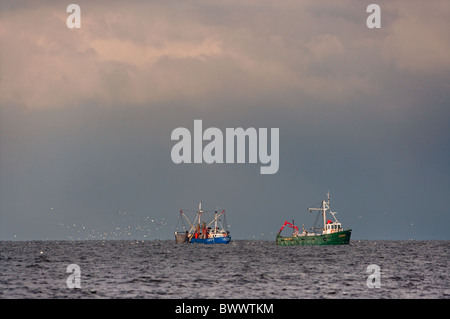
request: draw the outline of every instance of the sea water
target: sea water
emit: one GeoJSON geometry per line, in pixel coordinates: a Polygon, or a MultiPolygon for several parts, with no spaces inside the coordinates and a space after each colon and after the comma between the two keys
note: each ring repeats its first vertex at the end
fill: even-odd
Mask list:
{"type": "Polygon", "coordinates": [[[347,298],[450,298],[449,250],[450,241],[352,241],[349,245],[335,246],[302,246],[280,247],[273,241],[234,240],[228,245],[176,244],[172,241],[89,241],[0,241],[0,298],[145,298],[252,299],[347,298]],[[70,265],[77,265],[79,272],[74,272],[70,265]],[[79,288],[73,286],[78,278],[79,288]],[[371,284],[377,280],[378,286],[371,284]]]}

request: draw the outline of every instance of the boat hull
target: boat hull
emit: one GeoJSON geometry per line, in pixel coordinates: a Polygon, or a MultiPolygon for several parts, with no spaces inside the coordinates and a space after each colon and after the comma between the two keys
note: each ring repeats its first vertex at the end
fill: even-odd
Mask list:
{"type": "Polygon", "coordinates": [[[282,246],[305,245],[342,245],[349,244],[351,235],[351,229],[346,230],[334,233],[321,235],[309,236],[288,237],[284,237],[280,235],[277,235],[276,240],[276,244],[282,246]]]}
{"type": "Polygon", "coordinates": [[[227,237],[217,237],[204,239],[196,238],[191,238],[190,243],[195,244],[227,244],[231,241],[231,237],[229,236],[225,236],[227,237]]]}

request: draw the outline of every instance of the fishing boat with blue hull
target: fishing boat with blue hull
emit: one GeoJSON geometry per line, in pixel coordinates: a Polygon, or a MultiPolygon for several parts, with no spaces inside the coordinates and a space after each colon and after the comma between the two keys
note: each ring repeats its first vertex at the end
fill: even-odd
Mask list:
{"type": "MultiPolygon", "coordinates": [[[[285,222],[279,231],[276,237],[276,244],[281,246],[302,245],[340,245],[349,244],[352,230],[350,229],[343,229],[341,223],[336,218],[337,212],[332,212],[330,208],[330,195],[328,191],[327,197],[327,201],[322,201],[320,207],[307,208],[310,212],[315,211],[321,212],[323,219],[323,226],[319,228],[316,221],[309,232],[303,228],[300,234],[298,227],[294,225],[294,223],[285,222]],[[293,229],[292,235],[287,237],[281,236],[281,233],[286,225],[287,226],[293,229]],[[327,211],[332,215],[334,221],[327,219],[326,215],[327,211]]],[[[318,213],[317,217],[319,217],[318,213]]]]}
{"type": "Polygon", "coordinates": [[[192,238],[190,241],[190,243],[194,243],[211,244],[228,244],[231,240],[231,236],[221,235],[221,237],[205,238],[207,239],[197,238],[192,238]]]}
{"type": "Polygon", "coordinates": [[[228,244],[231,240],[230,232],[228,231],[225,216],[225,210],[222,210],[219,214],[218,209],[214,212],[213,217],[208,219],[208,211],[202,209],[202,202],[199,203],[199,208],[192,223],[191,222],[184,211],[181,209],[176,232],[175,230],[175,242],[178,243],[207,244],[228,244]],[[181,225],[182,231],[178,230],[181,225]],[[187,222],[189,226],[186,226],[185,222],[187,222]]]}

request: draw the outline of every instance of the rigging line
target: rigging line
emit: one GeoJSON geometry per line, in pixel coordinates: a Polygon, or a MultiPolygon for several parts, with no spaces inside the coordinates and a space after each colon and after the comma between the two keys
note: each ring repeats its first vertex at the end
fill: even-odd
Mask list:
{"type": "Polygon", "coordinates": [[[318,221],[320,214],[316,214],[316,217],[314,221],[313,228],[316,229],[316,228],[319,229],[318,221]]]}
{"type": "Polygon", "coordinates": [[[322,201],[320,201],[311,206],[308,207],[313,208],[318,208],[314,206],[318,206],[322,204],[322,201]]]}
{"type": "Polygon", "coordinates": [[[180,222],[180,219],[182,219],[182,215],[180,214],[177,222],[176,229],[177,230],[178,230],[180,222]]]}
{"type": "Polygon", "coordinates": [[[227,229],[226,216],[224,213],[223,218],[223,220],[225,224],[225,227],[222,223],[222,228],[226,229],[224,230],[227,231],[227,229]]]}

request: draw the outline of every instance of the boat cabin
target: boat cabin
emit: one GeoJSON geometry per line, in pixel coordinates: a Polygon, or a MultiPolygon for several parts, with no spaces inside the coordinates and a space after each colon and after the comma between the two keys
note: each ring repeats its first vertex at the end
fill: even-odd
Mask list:
{"type": "Polygon", "coordinates": [[[341,224],[342,223],[337,222],[333,222],[330,220],[328,220],[325,228],[323,233],[326,234],[328,234],[341,231],[343,230],[341,224]]]}

